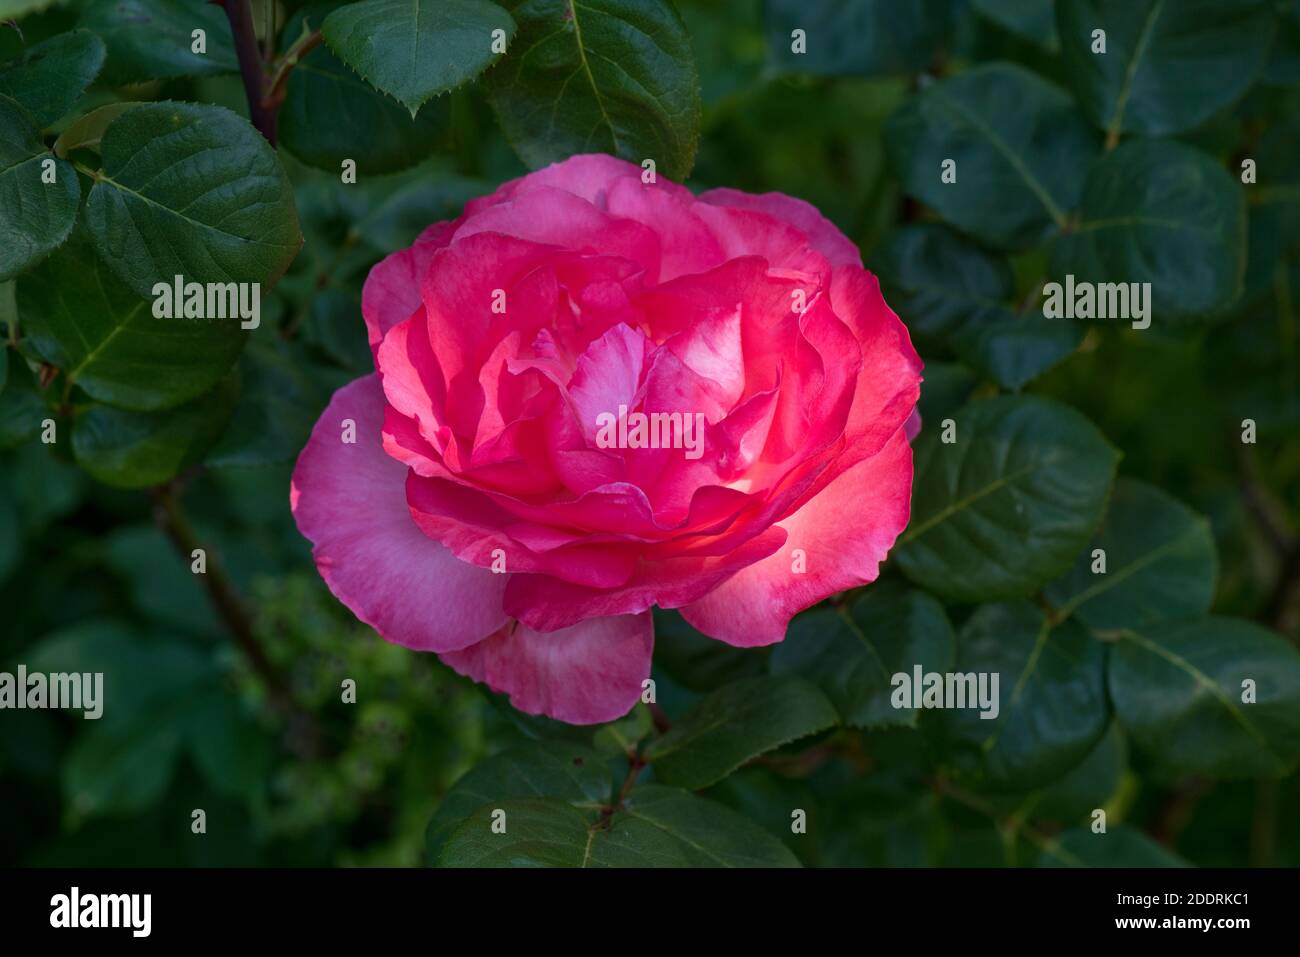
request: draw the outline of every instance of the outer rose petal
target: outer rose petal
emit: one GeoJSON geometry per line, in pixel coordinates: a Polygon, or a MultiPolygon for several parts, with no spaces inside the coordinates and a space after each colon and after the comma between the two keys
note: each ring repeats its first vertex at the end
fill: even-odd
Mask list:
{"type": "Polygon", "coordinates": [[[458,223],[435,223],[423,232],[412,246],[392,253],[374,267],[368,275],[362,290],[362,311],[372,352],[377,355],[378,346],[391,328],[409,318],[421,302],[421,279],[435,252],[449,242],[458,223]]]}
{"type": "Polygon", "coordinates": [[[418,650],[446,652],[462,649],[485,639],[509,620],[503,610],[503,593],[507,577],[457,560],[445,547],[423,535],[409,514],[405,493],[407,468],[384,452],[380,440],[385,401],[377,374],[358,379],[338,390],[315,426],[293,472],[290,504],[301,533],[312,542],[317,567],[333,593],[361,620],[375,628],[386,640],[418,650]],[[356,422],[356,444],[342,443],[341,422],[348,417],[356,422]]]}
{"type": "Polygon", "coordinates": [[[486,640],[465,650],[442,654],[442,660],[457,671],[500,692],[508,693],[514,708],[532,714],[543,714],[574,724],[593,724],[620,718],[637,702],[642,690],[642,681],[650,675],[654,625],[649,611],[641,614],[590,619],[558,631],[539,633],[520,623],[513,623],[486,640]]]}
{"type": "Polygon", "coordinates": [[[848,264],[862,266],[860,251],[839,229],[810,203],[778,192],[751,194],[728,188],[720,188],[700,193],[699,201],[714,205],[740,208],[762,212],[796,227],[806,234],[811,245],[835,266],[848,264]]]}
{"type": "Polygon", "coordinates": [[[778,524],[789,532],[785,546],[767,558],[745,568],[703,598],[680,609],[684,618],[701,632],[741,648],[781,642],[791,617],[836,592],[875,580],[879,565],[909,520],[913,454],[901,427],[880,452],[847,470],[790,517],[778,524]],[[792,572],[792,549],[804,549],[808,569],[803,573],[792,572]]]}

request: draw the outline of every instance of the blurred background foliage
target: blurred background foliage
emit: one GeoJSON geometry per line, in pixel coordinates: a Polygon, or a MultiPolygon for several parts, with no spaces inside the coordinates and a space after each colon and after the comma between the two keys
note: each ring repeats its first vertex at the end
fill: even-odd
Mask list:
{"type": "MultiPolygon", "coordinates": [[[[545,741],[617,762],[652,732],[645,709],[606,729],[572,729],[522,716],[436,661],[384,643],[330,597],[288,512],[291,464],[332,390],[371,368],[359,304],[362,281],[375,261],[525,167],[503,135],[483,84],[464,85],[427,103],[415,120],[321,46],[292,75],[280,120],[281,150],[306,244],[271,294],[238,362],[238,397],[217,439],[168,459],[179,478],[151,491],[103,484],[63,443],[36,439],[42,409],[65,415],[47,360],[23,338],[16,282],[0,283],[0,319],[8,333],[0,411],[0,665],[103,670],[113,707],[99,723],[61,712],[11,711],[0,715],[0,858],[7,864],[417,865],[445,842],[446,797],[467,770],[545,741]],[[341,185],[337,164],[363,142],[380,174],[341,185]],[[164,529],[208,549],[209,579],[201,583],[164,529]],[[205,584],[237,597],[242,626],[211,601],[205,584]],[[191,809],[206,809],[207,835],[190,834],[191,809]],[[344,680],[356,681],[357,704],[340,700],[344,680]]],[[[1300,345],[1296,318],[1300,289],[1300,1],[1246,4],[1268,27],[1216,24],[1225,3],[1191,2],[1210,33],[1227,29],[1208,93],[1189,81],[1172,110],[1152,100],[1114,131],[1121,150],[1154,138],[1183,145],[1236,180],[1244,157],[1260,163],[1237,248],[1212,255],[1242,259],[1240,282],[1194,322],[1064,326],[1028,333],[1056,240],[1002,229],[998,213],[936,207],[912,181],[938,171],[909,164],[936,130],[915,119],[928,92],[994,62],[1019,65],[1063,93],[1057,106],[988,92],[999,114],[1064,109],[1033,143],[1066,178],[1107,133],[1105,76],[1080,92],[1079,37],[1064,42],[1058,26],[1112,21],[1111,43],[1124,42],[1125,3],[1035,0],[680,0],[699,79],[701,110],[691,186],[782,192],[811,201],[860,245],[927,360],[921,412],[929,426],[972,399],[1025,390],[1080,410],[1120,454],[1119,475],[1145,481],[1208,519],[1218,560],[1213,612],[1255,621],[1295,644],[1300,613],[1300,345]],[[949,321],[953,297],[985,298],[1004,340],[961,334],[971,304],[949,321]],[[791,29],[831,41],[791,54],[791,29]],[[1258,444],[1241,444],[1241,419],[1256,420],[1258,444]],[[1090,125],[1079,102],[1102,110],[1090,125]]],[[[1140,747],[1106,706],[1050,779],[1008,784],[962,756],[962,730],[927,712],[903,726],[803,727],[740,756],[741,769],[719,780],[666,764],[661,774],[756,821],[806,864],[899,866],[1097,863],[1300,866],[1300,778],[1288,774],[1212,773],[1140,747]],[[1099,853],[1086,828],[1093,808],[1106,808],[1113,838],[1099,853]],[[807,810],[808,834],[790,833],[791,808],[807,810]]],[[[128,17],[151,3],[0,3],[0,17],[21,12],[20,29],[0,26],[0,77],[31,46],[80,26],[103,32],[107,66],[68,114],[46,124],[46,143],[92,109],[123,100],[191,100],[249,113],[231,53],[215,41],[209,67],[140,68],[128,17]]],[[[672,613],[657,615],[659,722],[676,722],[718,689],[793,672],[822,680],[792,639],[804,639],[837,663],[834,629],[813,610],[784,646],[744,653],[701,638],[672,613]]],[[[992,613],[912,589],[894,562],[851,612],[905,637],[928,615],[964,655],[992,613]]],[[[277,4],[281,50],[336,4],[277,4]]],[[[1283,752],[1300,750],[1295,713],[1279,726],[1283,752]]]]}

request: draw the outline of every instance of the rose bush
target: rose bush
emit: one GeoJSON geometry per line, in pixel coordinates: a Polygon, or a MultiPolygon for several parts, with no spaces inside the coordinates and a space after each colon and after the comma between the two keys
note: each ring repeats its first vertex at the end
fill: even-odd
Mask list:
{"type": "Polygon", "coordinates": [[[780,642],[791,616],[836,592],[869,583],[908,519],[913,464],[905,427],[918,399],[921,361],[853,244],[809,204],[776,192],[758,196],[721,188],[696,197],[676,183],[643,181],[640,166],[594,153],[575,157],[507,183],[375,266],[365,285],[362,305],[376,372],[339,389],[318,422],[293,474],[292,507],[300,530],[313,542],[316,565],[337,597],[389,641],[437,654],[454,669],[509,695],[516,708],[576,723],[610,721],[633,706],[650,671],[653,639],[650,607],[677,608],[699,631],[735,646],[780,642]],[[703,454],[692,458],[678,448],[605,448],[597,440],[597,422],[622,410],[704,416],[703,454]],[[342,440],[349,419],[355,424],[355,443],[342,440]]]}

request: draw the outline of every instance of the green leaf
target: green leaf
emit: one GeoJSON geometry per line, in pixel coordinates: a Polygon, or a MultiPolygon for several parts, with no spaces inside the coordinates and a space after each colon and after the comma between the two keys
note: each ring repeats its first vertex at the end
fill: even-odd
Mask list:
{"type": "Polygon", "coordinates": [[[53,157],[46,149],[31,117],[18,103],[0,94],[0,282],[14,277],[46,256],[67,238],[76,218],[81,189],[74,168],[64,160],[53,157]],[[55,183],[43,183],[45,160],[51,161],[55,183]]]}
{"type": "Polygon", "coordinates": [[[513,0],[509,7],[520,29],[505,59],[485,77],[490,98],[506,136],[526,163],[537,168],[578,153],[606,152],[636,163],[653,158],[659,174],[681,181],[691,172],[697,146],[700,116],[699,84],[690,43],[680,16],[666,0],[513,0]]]}
{"type": "Polygon", "coordinates": [[[599,810],[554,799],[517,799],[478,809],[449,835],[435,862],[444,867],[525,866],[590,867],[795,867],[799,862],[782,844],[761,828],[726,807],[673,788],[645,784],[632,790],[621,809],[606,818],[599,810]],[[494,833],[492,814],[496,809],[505,813],[505,833],[494,833]]]}
{"type": "Polygon", "coordinates": [[[771,0],[765,5],[770,58],[778,70],[827,76],[876,76],[894,73],[916,73],[931,65],[948,27],[949,7],[943,0],[860,0],[850,3],[839,0],[771,0]],[[796,54],[792,34],[795,29],[803,30],[807,49],[796,54]]]}
{"type": "Polygon", "coordinates": [[[1188,863],[1141,832],[1124,825],[1110,826],[1104,833],[1093,833],[1090,828],[1075,828],[1062,832],[1040,855],[1037,867],[1146,868],[1187,867],[1188,863]]]}
{"type": "Polygon", "coordinates": [[[204,460],[208,466],[258,466],[293,462],[306,444],[317,415],[327,400],[303,369],[302,360],[288,344],[254,341],[240,360],[240,396],[229,428],[204,460]]]}
{"type": "Polygon", "coordinates": [[[111,123],[102,140],[103,167],[86,203],[86,221],[99,253],[138,294],[149,297],[157,282],[171,284],[177,274],[187,282],[272,283],[286,270],[302,243],[290,184],[272,148],[244,119],[221,107],[168,102],[141,104],[111,123]]]}
{"type": "Polygon", "coordinates": [[[1116,467],[1117,453],[1089,421],[1069,407],[1039,397],[1001,397],[971,403],[954,415],[955,443],[942,443],[942,423],[927,423],[915,445],[912,520],[900,539],[894,556],[901,570],[912,580],[950,601],[976,602],[1027,595],[1065,570],[1099,524],[1116,467]]]}
{"type": "Polygon", "coordinates": [[[102,67],[105,56],[105,46],[98,36],[85,30],[74,30],[33,45],[18,56],[0,65],[0,93],[20,102],[32,115],[41,128],[48,127],[69,112],[102,67]]]}
{"type": "Polygon", "coordinates": [[[1208,521],[1156,488],[1133,479],[1121,479],[1117,483],[1101,530],[1067,574],[1049,586],[1046,594],[1062,616],[1073,614],[1092,629],[1106,631],[1130,627],[1139,628],[1165,620],[1200,616],[1208,612],[1214,596],[1217,567],[1215,547],[1208,521]],[[1093,573],[1095,548],[1105,551],[1105,573],[1093,573]]]}
{"type": "Polygon", "coordinates": [[[1084,337],[1082,325],[1045,318],[1039,309],[1022,317],[1013,308],[1014,278],[1007,260],[983,249],[942,224],[918,224],[896,229],[874,262],[892,307],[923,337],[948,344],[963,360],[984,371],[1003,388],[1018,389],[1073,352],[1084,337]]]}
{"type": "Polygon", "coordinates": [[[1292,1],[1288,6],[1279,8],[1278,30],[1263,77],[1265,83],[1280,85],[1293,85],[1300,84],[1300,5],[1292,1]]]}
{"type": "Polygon", "coordinates": [[[109,125],[123,113],[139,104],[134,101],[123,101],[107,104],[85,114],[67,126],[54,143],[54,153],[61,158],[66,158],[71,151],[77,149],[91,149],[98,152],[102,138],[109,125]]]}
{"type": "Polygon", "coordinates": [[[216,791],[238,798],[254,799],[266,789],[273,758],[271,741],[254,720],[243,712],[237,702],[224,690],[214,689],[185,704],[180,727],[185,742],[207,784],[216,791]]]}
{"type": "Polygon", "coordinates": [[[58,3],[62,3],[66,0],[0,0],[0,18],[9,19],[17,19],[27,14],[39,11],[58,3]]]}
{"type": "Polygon", "coordinates": [[[770,669],[776,674],[793,673],[809,679],[825,693],[846,724],[861,727],[889,725],[916,726],[919,709],[896,709],[891,702],[892,677],[899,672],[911,675],[913,666],[920,664],[924,671],[948,671],[954,656],[954,634],[941,605],[930,596],[917,590],[889,591],[878,585],[871,587],[850,607],[820,607],[793,619],[784,641],[774,648],[770,669]]]}
{"type": "Polygon", "coordinates": [[[23,326],[34,349],[93,398],[123,408],[144,411],[157,410],[191,400],[213,387],[229,369],[245,342],[238,318],[215,320],[154,317],[151,302],[136,295],[98,258],[83,231],[79,230],[60,250],[18,282],[18,305],[23,326]]]}
{"type": "Polygon", "coordinates": [[[1065,71],[1092,121],[1113,136],[1128,132],[1151,136],[1172,134],[1193,128],[1237,99],[1250,87],[1264,65],[1274,32],[1274,19],[1269,0],[1074,0],[1056,5],[1065,71]],[[1106,30],[1106,53],[1092,53],[1094,29],[1106,30]]]}
{"type": "Polygon", "coordinates": [[[413,118],[427,100],[473,79],[500,55],[493,52],[494,32],[500,29],[508,39],[515,34],[515,22],[501,7],[486,0],[363,0],[345,5],[327,16],[321,27],[322,36],[338,56],[375,86],[404,103],[413,118]]]}
{"type": "Polygon", "coordinates": [[[1104,735],[1110,716],[1105,691],[1105,647],[1072,621],[1052,629],[1042,611],[1026,602],[980,606],[968,620],[959,635],[956,674],[998,676],[998,707],[996,717],[986,719],[978,701],[946,712],[947,726],[953,738],[968,749],[962,757],[973,763],[993,790],[1026,791],[1051,782],[1082,762],[1104,735]]]}
{"type": "Polygon", "coordinates": [[[116,738],[125,737],[145,726],[158,724],[177,703],[186,701],[196,687],[211,681],[215,674],[212,663],[191,645],[175,640],[155,640],[141,637],[133,627],[108,619],[86,619],[44,637],[25,654],[29,672],[63,672],[102,673],[103,716],[88,723],[116,738]]]}
{"type": "Polygon", "coordinates": [[[791,741],[822,731],[838,723],[839,717],[829,699],[809,681],[788,675],[755,677],[734,682],[704,697],[675,725],[646,749],[645,756],[653,763],[657,778],[665,783],[695,790],[714,784],[752,758],[791,741]]]}
{"type": "Polygon", "coordinates": [[[1190,147],[1170,141],[1138,140],[1123,144],[1096,163],[1089,174],[1080,212],[1081,222],[1058,241],[1052,255],[1051,273],[1059,282],[1072,273],[1076,283],[1151,283],[1148,318],[1154,321],[1207,315],[1226,308],[1242,290],[1245,261],[1246,210],[1241,186],[1211,158],[1190,147]]]}
{"type": "Polygon", "coordinates": [[[115,86],[155,79],[208,76],[238,71],[238,64],[226,15],[218,5],[177,0],[116,0],[89,4],[79,24],[99,35],[108,49],[104,80],[115,86]],[[193,53],[195,29],[205,30],[206,54],[193,53]]]}
{"type": "Polygon", "coordinates": [[[1033,808],[1034,816],[1068,821],[1089,819],[1093,809],[1106,807],[1119,793],[1127,765],[1127,751],[1123,734],[1117,722],[1112,721],[1107,731],[1089,755],[1074,768],[1042,790],[1033,808]]]}
{"type": "Polygon", "coordinates": [[[37,387],[36,379],[27,366],[26,362],[17,351],[5,348],[0,363],[5,366],[6,388],[0,392],[0,449],[12,448],[26,442],[40,430],[42,420],[50,415],[48,407],[37,387]]]}
{"type": "Polygon", "coordinates": [[[613,785],[604,757],[584,745],[560,741],[540,741],[500,753],[475,766],[460,779],[441,802],[426,831],[427,860],[432,864],[437,861],[451,833],[477,810],[484,807],[492,808],[519,799],[545,798],[587,806],[596,807],[610,799],[613,785]]]}
{"type": "Polygon", "coordinates": [[[182,743],[180,732],[164,723],[139,726],[128,733],[116,734],[104,727],[94,727],[79,737],[63,766],[63,793],[73,820],[105,814],[125,814],[142,811],[158,800],[170,780],[182,743]]]}
{"type": "Polygon", "coordinates": [[[326,48],[315,49],[293,69],[289,77],[286,98],[279,115],[280,145],[304,163],[339,174],[343,160],[355,160],[359,177],[369,174],[383,174],[410,167],[428,155],[445,134],[449,123],[445,103],[432,103],[414,119],[393,99],[372,89],[326,48]]]}
{"type": "Polygon", "coordinates": [[[972,0],[971,5],[976,12],[1006,29],[1045,48],[1056,51],[1059,47],[1054,9],[1054,0],[972,0]]]}
{"type": "Polygon", "coordinates": [[[1111,651],[1108,676],[1111,696],[1119,720],[1134,741],[1161,770],[1174,774],[1200,772],[1219,777],[1283,776],[1295,767],[1300,755],[1300,651],[1277,634],[1243,620],[1214,616],[1124,631],[1111,651]],[[1245,703],[1243,681],[1254,681],[1256,702],[1245,703]]]}
{"type": "Polygon", "coordinates": [[[907,192],[933,207],[947,221],[1000,247],[1026,247],[1063,228],[1080,196],[1089,164],[1100,148],[1098,138],[1067,94],[1021,67],[1003,62],[979,66],[931,85],[903,105],[886,126],[886,148],[907,192]],[[944,161],[956,162],[956,182],[943,182],[944,161]]]}
{"type": "Polygon", "coordinates": [[[653,612],[655,641],[655,664],[665,670],[669,676],[691,691],[710,692],[738,679],[756,676],[764,672],[767,656],[762,649],[740,649],[704,635],[692,626],[675,610],[654,608],[653,612]]]}
{"type": "Polygon", "coordinates": [[[72,438],[73,453],[79,465],[95,478],[109,485],[126,488],[139,488],[164,482],[201,460],[221,434],[235,406],[238,394],[238,378],[232,374],[207,393],[183,405],[157,412],[138,412],[97,405],[79,414],[74,423],[72,438]]]}

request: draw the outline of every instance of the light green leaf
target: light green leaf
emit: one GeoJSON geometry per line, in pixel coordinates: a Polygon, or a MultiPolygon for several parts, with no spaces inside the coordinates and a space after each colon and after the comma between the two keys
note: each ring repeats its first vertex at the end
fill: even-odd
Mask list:
{"type": "Polygon", "coordinates": [[[1119,720],[1134,741],[1162,771],[1172,774],[1199,772],[1219,777],[1279,777],[1294,769],[1300,756],[1300,651],[1277,634],[1243,620],[1214,616],[1124,631],[1111,651],[1108,677],[1111,696],[1119,720]],[[1245,702],[1247,682],[1253,682],[1254,703],[1245,702]]]}
{"type": "Polygon", "coordinates": [[[379,89],[389,93],[405,105],[413,117],[427,100],[471,80],[501,55],[493,52],[494,31],[502,31],[507,41],[514,35],[515,25],[508,12],[487,0],[363,0],[345,5],[328,15],[321,26],[322,36],[337,55],[379,89]]]}
{"type": "Polygon", "coordinates": [[[691,789],[701,789],[722,779],[750,759],[789,742],[832,727],[840,720],[832,704],[816,686],[802,678],[786,675],[749,678],[729,684],[702,699],[664,735],[652,742],[644,754],[653,763],[658,781],[691,789]]]}
{"type": "Polygon", "coordinates": [[[505,132],[518,153],[531,167],[540,167],[577,153],[606,152],[639,164],[647,158],[655,161],[658,173],[680,182],[692,169],[699,133],[699,84],[689,39],[679,15],[666,0],[514,0],[509,7],[520,28],[506,58],[485,77],[490,98],[505,132]]]}
{"type": "Polygon", "coordinates": [[[217,106],[164,102],[141,104],[112,122],[102,138],[103,167],[86,203],[86,220],[98,252],[139,295],[150,296],[157,282],[172,283],[177,274],[187,282],[273,283],[288,267],[302,243],[290,184],[273,150],[249,123],[230,111],[217,106]]]}
{"type": "Polygon", "coordinates": [[[122,101],[104,105],[85,114],[70,124],[57,138],[54,145],[54,153],[63,159],[74,149],[91,149],[98,152],[103,135],[109,125],[123,113],[139,104],[134,101],[122,101]]]}
{"type": "Polygon", "coordinates": [[[1099,523],[1116,469],[1117,453],[1089,421],[1069,407],[1042,398],[1023,396],[973,402],[954,415],[955,443],[942,443],[943,423],[927,423],[915,445],[912,517],[895,550],[895,561],[910,579],[950,601],[976,602],[1027,595],[1067,569],[1099,523]]]}
{"type": "Polygon", "coordinates": [[[1214,596],[1217,564],[1214,541],[1207,521],[1153,486],[1131,479],[1118,480],[1101,530],[1068,573],[1048,587],[1047,596],[1061,615],[1074,614],[1091,628],[1104,631],[1130,627],[1138,628],[1169,619],[1196,617],[1208,612],[1214,596]],[[1105,573],[1094,574],[1094,550],[1104,550],[1105,573]]]}

